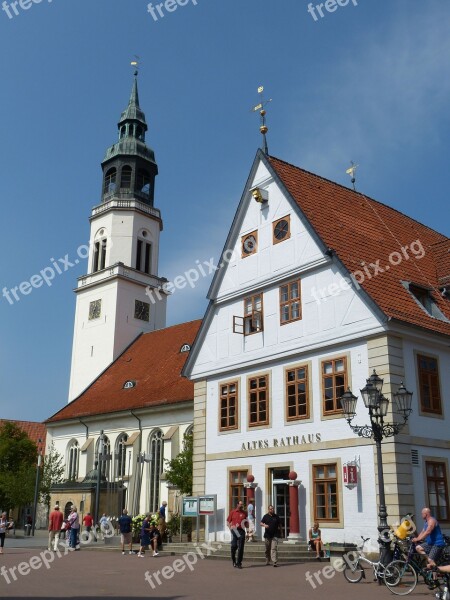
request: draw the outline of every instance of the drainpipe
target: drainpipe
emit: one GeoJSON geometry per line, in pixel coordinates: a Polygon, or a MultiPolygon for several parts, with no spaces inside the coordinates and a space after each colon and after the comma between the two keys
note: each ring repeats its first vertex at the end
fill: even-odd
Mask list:
{"type": "MultiPolygon", "coordinates": [[[[132,474],[134,474],[134,483],[133,487],[134,495],[134,508],[132,512],[135,516],[139,512],[140,494],[140,484],[138,487],[138,469],[141,470],[141,464],[138,459],[136,463],[136,471],[132,474]]],[[[131,409],[130,411],[131,415],[138,421],[140,434],[139,439],[139,446],[138,457],[140,460],[142,448],[142,425],[141,420],[131,409]]]]}
{"type": "Polygon", "coordinates": [[[81,424],[86,428],[86,439],[88,439],[89,433],[89,429],[87,424],[85,423],[79,418],[80,419],[78,419],[81,424]]]}

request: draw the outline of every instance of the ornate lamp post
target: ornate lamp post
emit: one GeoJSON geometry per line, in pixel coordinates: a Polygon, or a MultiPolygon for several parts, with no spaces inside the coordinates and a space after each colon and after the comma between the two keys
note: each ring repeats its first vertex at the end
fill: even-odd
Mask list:
{"type": "Polygon", "coordinates": [[[412,393],[407,391],[402,382],[397,392],[393,394],[397,412],[403,420],[385,424],[384,419],[388,413],[389,401],[382,393],[383,379],[379,378],[374,368],[373,374],[366,381],[366,386],[360,390],[365,407],[369,410],[370,425],[357,426],[351,423],[356,413],[357,397],[352,394],[350,388],[344,393],[340,400],[344,415],[350,427],[358,436],[374,440],[376,445],[379,492],[379,524],[378,529],[380,533],[380,559],[383,564],[387,564],[389,557],[389,542],[381,536],[382,532],[388,528],[384,484],[384,478],[381,445],[383,439],[397,435],[407,422],[408,418],[412,411],[411,407],[412,393]]]}

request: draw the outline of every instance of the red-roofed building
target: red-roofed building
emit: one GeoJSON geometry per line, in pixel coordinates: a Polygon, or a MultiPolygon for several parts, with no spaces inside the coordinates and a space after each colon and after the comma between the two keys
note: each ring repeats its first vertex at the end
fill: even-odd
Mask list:
{"type": "Polygon", "coordinates": [[[21,421],[2,419],[4,420],[0,420],[0,426],[5,422],[12,422],[26,433],[31,440],[35,442],[37,447],[44,450],[46,443],[46,428],[45,423],[34,422],[28,421],[21,421]]]}
{"type": "MultiPolygon", "coordinates": [[[[194,424],[201,437],[194,453],[194,496],[216,492],[219,511],[226,515],[239,499],[252,502],[259,517],[271,502],[282,520],[283,536],[295,541],[304,536],[314,521],[319,521],[324,541],[358,541],[361,534],[377,539],[379,497],[375,446],[367,429],[351,430],[343,411],[340,399],[349,387],[357,396],[374,370],[383,381],[382,393],[389,401],[385,422],[397,424],[403,420],[392,400],[402,381],[413,394],[408,424],[394,437],[385,437],[382,446],[387,512],[390,525],[409,512],[420,515],[420,508],[428,505],[444,527],[450,527],[449,480],[450,455],[448,391],[450,387],[450,239],[386,205],[259,151],[222,251],[222,268],[216,272],[208,294],[210,303],[183,373],[195,382],[194,424]]],[[[370,415],[359,398],[351,425],[368,425],[370,415]]],[[[227,531],[224,520],[208,536],[227,531]]]]}

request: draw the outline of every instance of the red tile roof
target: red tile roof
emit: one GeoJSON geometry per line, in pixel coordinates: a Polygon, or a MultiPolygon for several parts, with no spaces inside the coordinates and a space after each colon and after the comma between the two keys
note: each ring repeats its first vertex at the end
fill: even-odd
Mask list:
{"type": "Polygon", "coordinates": [[[268,157],[269,162],[318,235],[328,247],[334,251],[351,274],[360,271],[364,274],[364,266],[368,267],[371,278],[366,275],[362,287],[388,317],[444,334],[450,334],[450,323],[430,316],[418,304],[401,282],[406,281],[433,289],[433,298],[443,314],[450,320],[450,301],[442,297],[439,290],[443,280],[450,275],[450,239],[394,209],[347,188],[301,169],[274,157],[268,157]],[[384,272],[373,276],[374,268],[369,265],[378,261],[384,272]],[[408,260],[403,254],[402,247],[408,247],[408,260]],[[420,258],[420,247],[424,248],[425,254],[420,258]],[[390,261],[393,252],[398,253],[390,261]],[[399,260],[396,267],[392,262],[399,260]],[[416,251],[416,258],[412,250],[416,251]]]}
{"type": "Polygon", "coordinates": [[[44,449],[45,447],[46,433],[46,428],[45,423],[22,421],[4,419],[0,421],[0,426],[5,422],[10,422],[15,424],[27,434],[29,438],[44,449]],[[39,438],[42,441],[39,444],[39,438]]]}
{"type": "Polygon", "coordinates": [[[47,424],[74,418],[177,403],[192,400],[194,396],[194,384],[180,374],[189,352],[179,352],[184,344],[192,345],[202,321],[197,320],[141,335],[76,399],[47,420],[47,424]],[[122,389],[126,381],[136,381],[136,386],[129,389],[122,389]]]}

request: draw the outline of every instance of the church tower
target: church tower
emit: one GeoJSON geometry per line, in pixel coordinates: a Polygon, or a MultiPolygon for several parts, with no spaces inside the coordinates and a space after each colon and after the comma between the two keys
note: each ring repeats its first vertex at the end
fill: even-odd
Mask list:
{"type": "Polygon", "coordinates": [[[122,114],[118,126],[118,142],[107,149],[102,165],[103,173],[101,203],[93,208],[90,218],[90,247],[87,274],[78,279],[70,384],[69,402],[76,398],[140,333],[165,327],[167,295],[150,291],[160,288],[166,280],[158,276],[159,237],[162,226],[160,211],[154,206],[155,180],[158,170],[153,150],[146,145],[145,138],[148,129],[144,113],[140,108],[136,71],[128,105],[122,114]]]}

